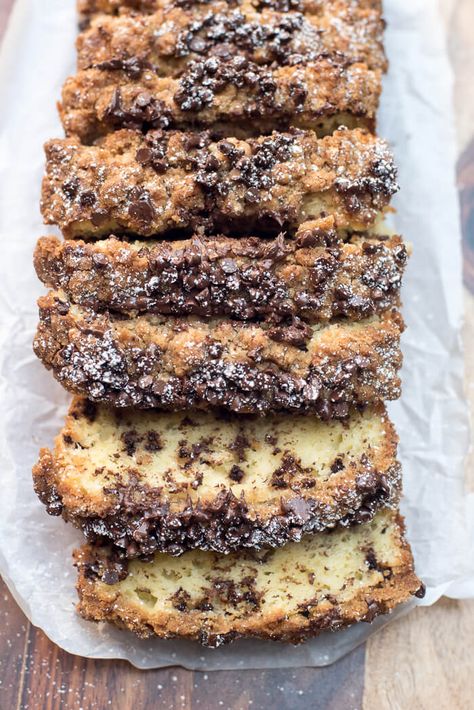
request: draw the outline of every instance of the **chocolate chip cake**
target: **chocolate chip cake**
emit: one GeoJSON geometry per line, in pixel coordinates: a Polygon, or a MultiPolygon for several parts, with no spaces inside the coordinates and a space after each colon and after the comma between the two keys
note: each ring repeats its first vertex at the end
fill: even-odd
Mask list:
{"type": "Polygon", "coordinates": [[[180,77],[191,62],[213,57],[224,58],[239,55],[258,65],[299,65],[318,59],[322,55],[342,55],[347,63],[365,63],[370,70],[378,69],[385,70],[387,64],[382,42],[383,26],[380,8],[368,8],[353,2],[328,3],[323,5],[320,12],[304,14],[300,11],[282,12],[271,7],[256,7],[250,2],[235,3],[218,0],[212,3],[184,4],[179,1],[164,3],[152,14],[127,13],[119,16],[101,15],[93,19],[89,27],[79,35],[77,43],[78,70],[93,69],[121,68],[137,76],[146,69],[160,76],[180,77]]]}
{"type": "Polygon", "coordinates": [[[414,572],[412,554],[404,536],[403,520],[395,511],[383,510],[372,521],[349,530],[343,529],[306,536],[300,541],[275,550],[241,551],[225,556],[213,552],[193,551],[178,557],[157,553],[150,562],[134,561],[125,566],[110,548],[85,546],[75,554],[79,572],[79,611],[84,618],[96,621],[110,621],[143,637],[154,635],[164,638],[182,637],[197,640],[206,645],[216,647],[240,637],[252,637],[298,643],[325,630],[336,630],[359,621],[372,621],[377,615],[387,613],[414,595],[423,596],[424,589],[414,572]]]}
{"type": "Polygon", "coordinates": [[[293,416],[243,417],[214,412],[171,414],[158,411],[116,410],[79,398],[74,400],[62,431],[57,438],[54,451],[43,449],[33,473],[36,492],[51,514],[62,516],[81,528],[91,542],[113,543],[129,558],[161,550],[174,555],[193,548],[224,552],[245,547],[280,546],[291,540],[299,540],[303,534],[335,526],[368,521],[380,507],[397,506],[400,490],[400,467],[396,459],[397,437],[382,404],[362,412],[353,411],[347,422],[333,421],[326,423],[312,417],[293,416]]]}
{"type": "Polygon", "coordinates": [[[315,413],[323,418],[346,417],[350,405],[363,406],[374,401],[396,399],[400,393],[399,369],[401,362],[399,343],[403,322],[397,309],[358,322],[336,321],[329,324],[309,325],[296,319],[288,323],[257,323],[218,318],[207,320],[191,316],[179,318],[147,314],[127,318],[108,312],[101,313],[70,303],[62,292],[50,292],[39,300],[40,321],[34,343],[36,354],[64,387],[74,393],[119,407],[162,408],[177,410],[195,407],[221,406],[236,412],[265,414],[274,411],[295,410],[315,413]]]}
{"type": "Polygon", "coordinates": [[[297,317],[309,322],[326,322],[338,317],[359,320],[381,313],[398,304],[402,277],[408,254],[407,249],[400,237],[369,234],[356,235],[343,244],[334,230],[310,229],[291,240],[280,237],[273,240],[250,237],[238,239],[222,236],[200,237],[179,241],[125,240],[114,237],[90,242],[44,237],[38,241],[34,257],[38,277],[49,288],[62,290],[69,302],[98,311],[108,310],[129,315],[145,312],[166,315],[228,316],[245,320],[297,317]]]}
{"type": "Polygon", "coordinates": [[[129,129],[109,135],[95,146],[84,146],[76,138],[53,140],[46,144],[47,164],[42,193],[42,212],[46,223],[58,225],[66,237],[96,237],[113,233],[138,235],[145,237],[161,234],[191,233],[197,229],[215,232],[277,235],[283,228],[293,234],[305,221],[332,218],[335,231],[365,231],[372,228],[398,188],[393,158],[385,142],[361,130],[338,130],[332,135],[318,140],[312,131],[297,131],[242,141],[235,139],[212,141],[209,133],[152,132],[145,136],[129,129]]]}
{"type": "Polygon", "coordinates": [[[387,67],[382,39],[384,24],[379,0],[78,0],[81,32],[77,41],[77,73],[66,80],[59,109],[66,137],[47,142],[41,208],[45,223],[59,227],[64,237],[42,236],[35,249],[34,266],[48,293],[39,300],[40,316],[34,352],[65,388],[76,395],[53,449],[43,448],[33,473],[35,491],[50,514],[60,516],[81,530],[88,542],[77,552],[79,612],[86,619],[111,622],[140,636],[183,637],[214,647],[244,636],[298,643],[321,632],[376,618],[425,590],[416,576],[400,513],[401,471],[397,458],[397,437],[383,403],[400,395],[400,288],[409,248],[386,224],[392,197],[398,188],[396,167],[387,144],[374,134],[382,77],[387,67]]]}

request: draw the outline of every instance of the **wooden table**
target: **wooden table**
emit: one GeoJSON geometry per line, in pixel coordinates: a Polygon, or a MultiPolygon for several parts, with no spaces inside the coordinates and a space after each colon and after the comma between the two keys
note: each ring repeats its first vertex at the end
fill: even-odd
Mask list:
{"type": "MultiPolygon", "coordinates": [[[[474,601],[458,602],[442,599],[434,607],[417,609],[408,616],[393,623],[339,662],[327,668],[311,669],[203,673],[174,668],[144,672],[135,669],[125,662],[88,660],[72,656],[59,649],[27,621],[0,580],[0,710],[127,710],[131,709],[256,710],[360,710],[467,710],[474,709],[474,657],[471,649],[474,636],[474,601]]],[[[456,99],[459,139],[459,185],[463,216],[466,296],[466,325],[465,340],[467,352],[474,352],[474,51],[474,0],[440,0],[444,18],[449,28],[450,48],[456,75],[456,99]]],[[[467,393],[474,413],[474,357],[466,368],[467,393]]],[[[14,0],[0,0],[0,34],[5,25],[14,0]]],[[[468,462],[467,471],[474,484],[474,458],[468,462]]]]}

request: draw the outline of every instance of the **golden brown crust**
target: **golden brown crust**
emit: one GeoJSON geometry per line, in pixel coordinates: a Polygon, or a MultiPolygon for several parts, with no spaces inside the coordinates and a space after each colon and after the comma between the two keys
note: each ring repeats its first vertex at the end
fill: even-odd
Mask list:
{"type": "Polygon", "coordinates": [[[42,212],[46,223],[59,225],[66,237],[98,236],[113,233],[137,234],[147,237],[165,232],[202,229],[232,233],[277,234],[284,228],[294,233],[305,220],[331,217],[334,230],[363,230],[371,227],[398,188],[393,158],[385,142],[363,131],[340,130],[331,136],[317,140],[313,132],[296,132],[243,141],[232,139],[213,142],[207,133],[192,134],[153,132],[145,137],[133,131],[122,131],[109,135],[97,146],[82,146],[76,139],[54,140],[46,144],[47,165],[42,194],[42,212]]]}
{"type": "Polygon", "coordinates": [[[70,302],[100,311],[107,310],[128,314],[148,312],[170,315],[228,316],[245,320],[260,318],[296,316],[313,323],[340,317],[357,320],[382,312],[398,304],[400,287],[408,253],[400,237],[358,236],[343,244],[338,243],[336,232],[316,231],[294,240],[286,240],[282,237],[269,241],[257,238],[195,237],[191,240],[154,242],[148,241],[130,242],[113,237],[93,242],[43,237],[38,240],[34,255],[35,268],[40,280],[50,288],[63,290],[70,302]]]}
{"type": "Polygon", "coordinates": [[[64,426],[56,440],[54,452],[44,448],[33,471],[35,490],[51,515],[60,515],[81,529],[91,542],[115,543],[127,558],[160,551],[176,554],[195,548],[226,552],[242,548],[278,547],[289,541],[299,540],[303,534],[338,525],[345,526],[369,520],[383,506],[397,506],[400,490],[400,467],[396,459],[397,436],[382,404],[362,413],[354,412],[345,424],[298,417],[225,417],[215,413],[194,412],[178,416],[161,412],[115,411],[75,398],[64,426]],[[316,443],[326,453],[311,453],[316,443]]]}
{"type": "Polygon", "coordinates": [[[253,136],[293,127],[314,130],[320,135],[327,135],[340,126],[373,129],[381,90],[381,70],[371,70],[363,63],[348,64],[339,56],[323,57],[303,65],[275,67],[260,66],[238,55],[230,58],[212,57],[203,61],[191,62],[180,78],[160,77],[137,60],[130,69],[129,64],[113,63],[105,69],[93,68],[78,72],[65,82],[59,109],[66,136],[77,136],[83,143],[90,143],[109,132],[123,128],[132,128],[144,131],[159,128],[175,129],[210,128],[220,131],[220,135],[253,136]]]}
{"type": "Polygon", "coordinates": [[[70,304],[61,292],[52,292],[39,300],[40,320],[34,344],[36,354],[68,391],[120,407],[135,406],[143,408],[163,407],[173,410],[196,407],[222,406],[237,412],[262,414],[272,411],[293,410],[315,412],[324,418],[346,416],[349,407],[386,399],[396,399],[400,393],[398,370],[401,364],[399,340],[403,322],[397,310],[357,323],[338,322],[322,326],[293,323],[245,323],[223,319],[206,320],[145,315],[129,318],[119,317],[70,304]]]}
{"type": "Polygon", "coordinates": [[[77,43],[79,69],[104,68],[104,63],[124,63],[131,68],[138,62],[151,68],[160,76],[179,77],[190,62],[216,56],[234,56],[238,54],[259,65],[265,65],[277,62],[280,66],[302,64],[326,54],[343,56],[351,63],[365,62],[369,69],[387,69],[382,42],[384,24],[379,9],[368,9],[356,4],[344,2],[335,7],[325,5],[320,13],[304,15],[299,12],[279,12],[269,8],[255,9],[250,3],[232,7],[223,0],[214,3],[190,6],[171,3],[150,14],[128,14],[117,17],[102,15],[94,19],[88,28],[80,34],[77,43]]]}
{"type": "MultiPolygon", "coordinates": [[[[349,539],[338,540],[337,536],[345,533],[322,533],[274,552],[269,562],[264,557],[249,559],[248,553],[236,553],[225,560],[219,560],[211,553],[188,553],[182,560],[201,560],[200,567],[216,565],[216,570],[203,575],[208,586],[201,593],[199,600],[176,581],[174,594],[168,598],[156,597],[154,591],[163,587],[158,580],[162,568],[166,567],[166,558],[158,555],[152,563],[134,563],[132,580],[120,579],[123,575],[105,549],[85,546],[74,554],[79,571],[78,590],[80,600],[77,611],[87,620],[108,621],[144,637],[154,635],[164,638],[181,637],[200,641],[204,645],[218,646],[240,637],[252,637],[298,643],[325,630],[335,630],[360,621],[372,621],[377,615],[387,613],[414,595],[423,596],[423,586],[414,573],[411,550],[403,535],[403,519],[395,514],[380,513],[374,521],[350,531],[351,536],[358,535],[357,546],[345,567],[346,581],[341,590],[328,593],[323,570],[317,566],[312,570],[308,557],[314,547],[323,555],[326,543],[329,571],[341,561],[346,546],[351,550],[349,539]],[[269,563],[274,565],[267,583],[259,576],[269,563]],[[286,596],[276,589],[275,580],[289,589],[286,596]],[[147,576],[150,580],[149,589],[135,586],[144,580],[146,588],[147,576]],[[298,576],[301,569],[307,570],[307,582],[298,576]],[[274,601],[277,592],[280,596],[280,604],[274,601]],[[298,581],[297,596],[292,593],[298,581]]],[[[189,575],[203,574],[193,566],[189,575]]]]}

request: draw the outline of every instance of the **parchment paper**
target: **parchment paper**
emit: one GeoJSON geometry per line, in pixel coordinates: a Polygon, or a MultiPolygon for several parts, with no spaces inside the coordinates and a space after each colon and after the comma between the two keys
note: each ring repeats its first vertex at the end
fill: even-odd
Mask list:
{"type": "MultiPolygon", "coordinates": [[[[31,257],[36,238],[45,231],[37,208],[44,160],[41,144],[50,137],[62,135],[55,108],[63,78],[75,68],[73,44],[76,32],[74,0],[17,0],[0,62],[0,348],[0,572],[24,611],[52,640],[70,652],[89,657],[126,658],[141,669],[178,664],[194,669],[257,668],[330,664],[364,639],[388,619],[325,636],[297,648],[247,640],[219,650],[203,650],[190,642],[138,641],[128,633],[84,622],[75,613],[75,574],[70,558],[71,549],[81,541],[79,533],[59,520],[48,516],[32,491],[30,472],[40,445],[49,445],[60,426],[68,398],[35,358],[30,348],[37,317],[35,301],[42,289],[34,274],[31,257]]],[[[468,444],[467,412],[462,393],[462,357],[459,331],[462,315],[459,219],[454,180],[455,141],[451,103],[452,81],[442,29],[434,0],[386,0],[387,48],[392,67],[386,81],[379,130],[392,142],[400,169],[401,195],[396,201],[395,227],[414,245],[414,254],[407,272],[403,296],[408,329],[404,339],[404,394],[401,401],[390,407],[401,437],[400,455],[404,465],[405,497],[403,506],[420,576],[428,586],[423,604],[432,604],[443,594],[455,597],[474,596],[474,499],[463,490],[463,460],[468,444]]]]}

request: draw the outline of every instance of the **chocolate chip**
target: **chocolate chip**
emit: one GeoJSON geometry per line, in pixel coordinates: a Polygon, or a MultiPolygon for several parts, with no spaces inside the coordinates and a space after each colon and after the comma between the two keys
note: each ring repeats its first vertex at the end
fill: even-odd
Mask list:
{"type": "Polygon", "coordinates": [[[106,255],[107,254],[105,254],[101,252],[94,252],[92,256],[92,260],[94,264],[99,270],[108,265],[108,259],[106,255]]]}
{"type": "Polygon", "coordinates": [[[216,342],[211,344],[208,348],[208,352],[210,357],[214,359],[219,358],[222,354],[223,350],[223,346],[219,343],[216,342]]]}
{"type": "Polygon", "coordinates": [[[70,309],[70,307],[69,303],[59,300],[61,299],[56,299],[57,310],[60,315],[67,315],[70,309]]]}
{"type": "Polygon", "coordinates": [[[415,593],[415,597],[419,598],[420,599],[424,598],[426,593],[426,585],[423,583],[422,582],[420,586],[418,589],[415,593]]]}
{"type": "Polygon", "coordinates": [[[117,584],[120,580],[119,574],[118,574],[117,570],[112,569],[108,569],[103,573],[102,578],[102,582],[103,582],[108,585],[112,585],[117,584]]]}
{"type": "Polygon", "coordinates": [[[199,53],[203,52],[206,49],[207,45],[205,41],[200,37],[195,37],[189,42],[189,47],[192,52],[199,53]]]}
{"type": "Polygon", "coordinates": [[[228,156],[232,154],[236,151],[236,147],[232,142],[223,140],[218,143],[218,147],[221,152],[225,155],[228,156]]]}
{"type": "Polygon", "coordinates": [[[245,191],[244,195],[244,199],[247,203],[251,204],[255,204],[259,202],[260,198],[260,193],[258,189],[250,187],[245,191]]]}
{"type": "Polygon", "coordinates": [[[330,469],[332,473],[336,473],[344,469],[344,462],[342,458],[341,457],[337,457],[332,464],[330,468],[330,469]]]}
{"type": "Polygon", "coordinates": [[[150,375],[145,375],[140,378],[138,383],[140,388],[144,390],[148,389],[152,386],[153,382],[153,377],[150,375]]]}
{"type": "Polygon", "coordinates": [[[133,456],[136,451],[137,445],[141,440],[142,437],[134,430],[130,430],[122,433],[121,438],[128,456],[133,456]]]}
{"type": "Polygon", "coordinates": [[[142,193],[138,198],[130,204],[128,212],[131,217],[141,223],[148,224],[152,222],[155,216],[155,210],[151,202],[149,197],[146,193],[142,193]]]}
{"type": "Polygon", "coordinates": [[[136,160],[139,162],[144,165],[151,162],[152,156],[152,150],[147,147],[143,147],[139,149],[138,150],[136,154],[136,160]]]}
{"type": "Polygon", "coordinates": [[[70,199],[74,199],[76,195],[79,188],[80,183],[78,178],[74,177],[64,182],[61,187],[65,195],[70,199]]]}
{"type": "Polygon", "coordinates": [[[240,483],[242,480],[244,476],[244,472],[241,468],[236,465],[233,465],[230,471],[229,476],[233,481],[240,483]]]}
{"type": "Polygon", "coordinates": [[[189,132],[183,138],[183,144],[184,148],[188,151],[197,148],[204,148],[209,142],[208,135],[204,132],[197,133],[189,132]]]}
{"type": "Polygon", "coordinates": [[[82,207],[89,207],[96,203],[97,198],[95,193],[93,191],[89,190],[90,191],[85,191],[80,194],[79,201],[82,207]]]}
{"type": "Polygon", "coordinates": [[[376,557],[374,552],[372,549],[367,552],[366,557],[366,563],[369,569],[370,570],[374,570],[378,569],[378,565],[376,557]]]}

